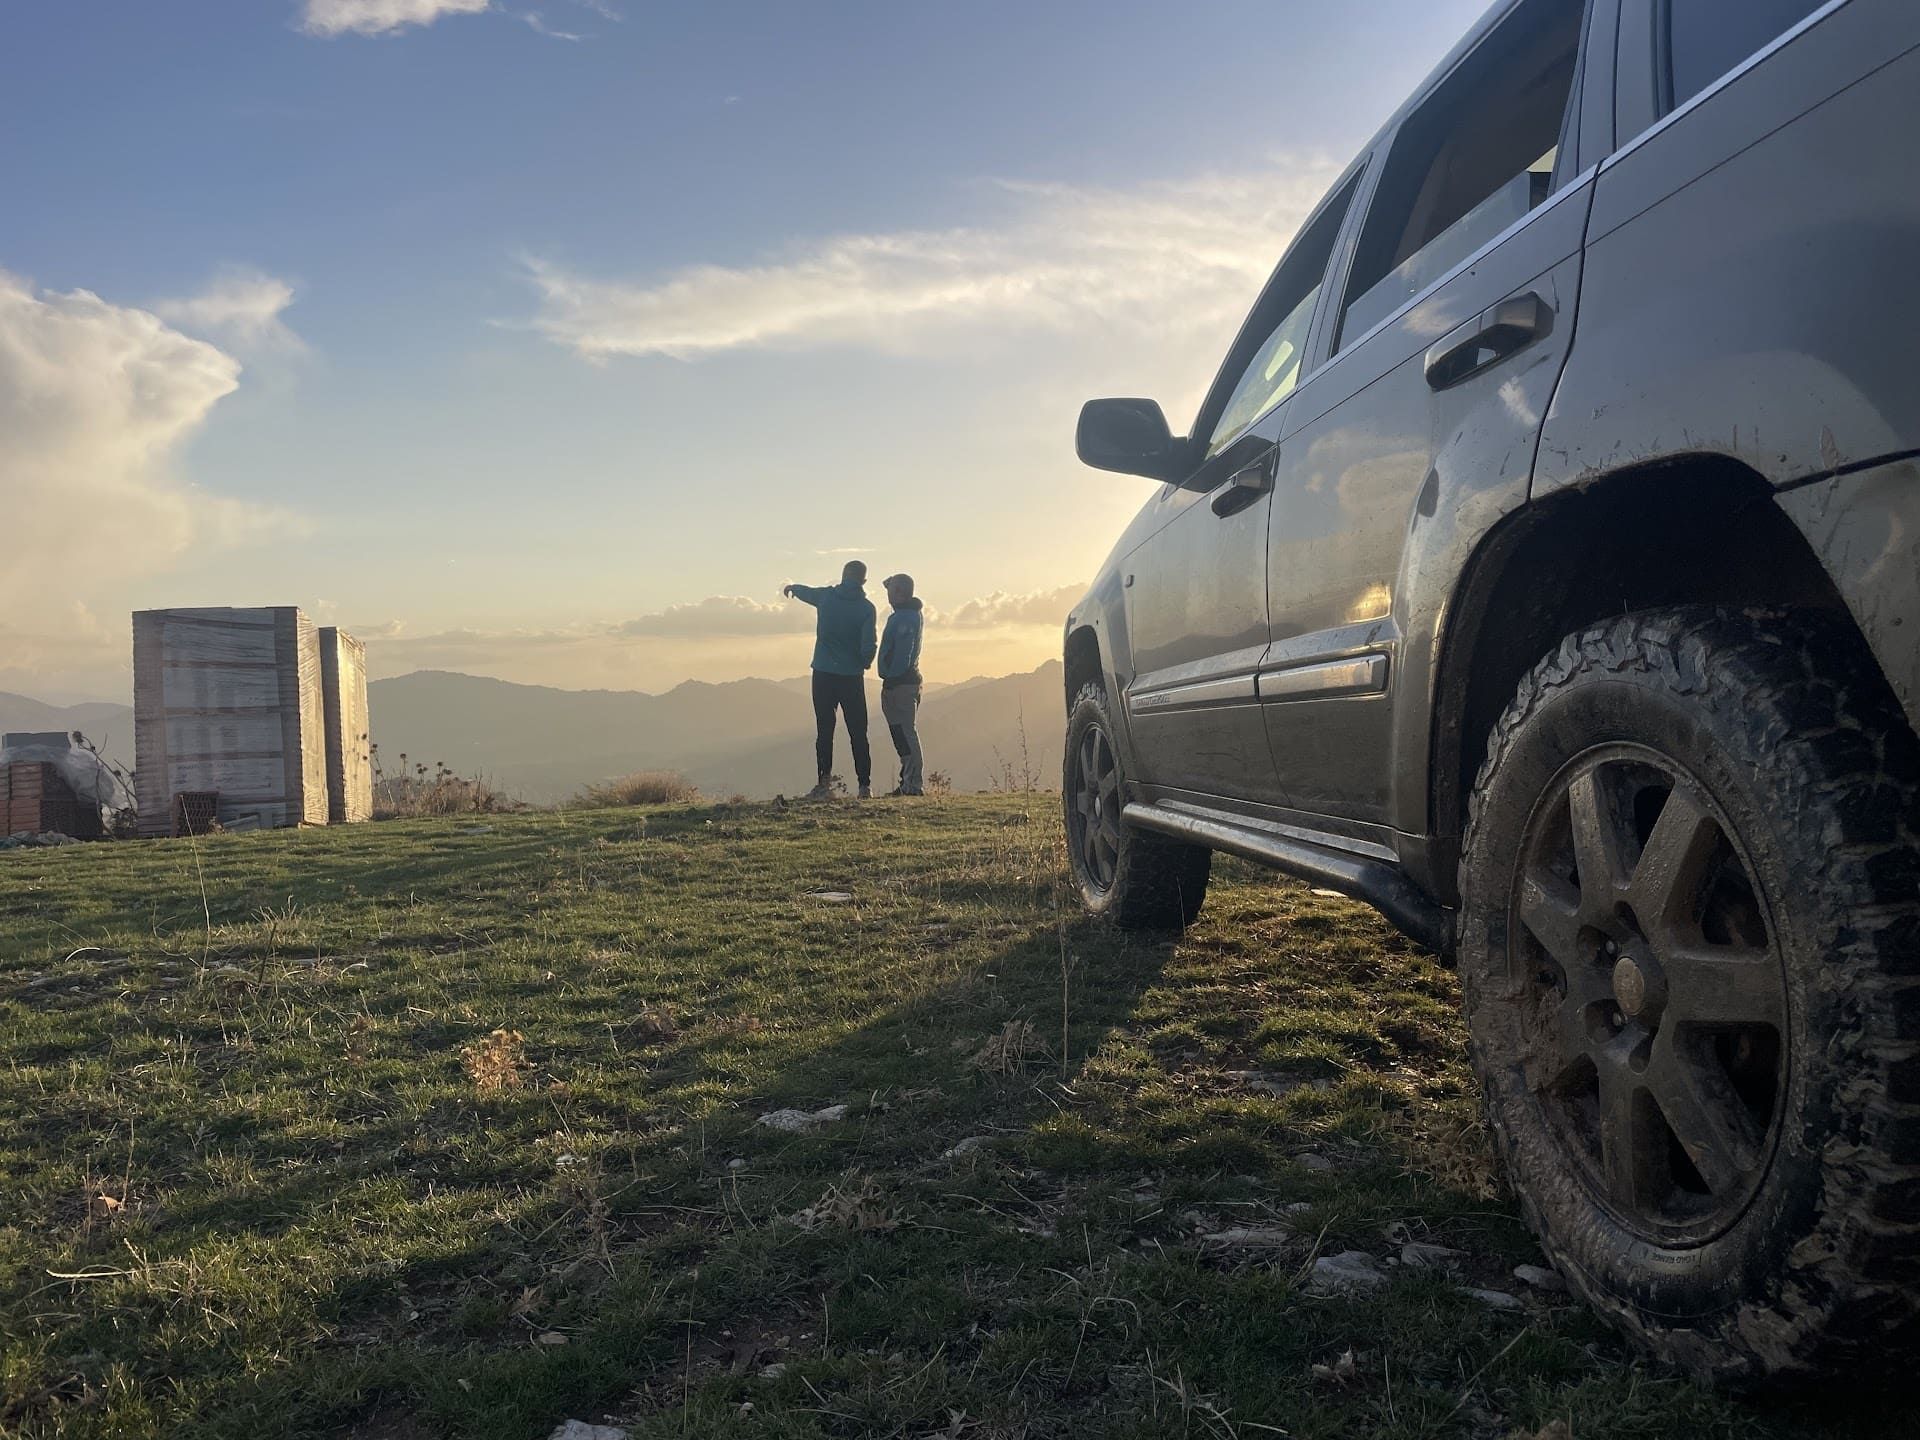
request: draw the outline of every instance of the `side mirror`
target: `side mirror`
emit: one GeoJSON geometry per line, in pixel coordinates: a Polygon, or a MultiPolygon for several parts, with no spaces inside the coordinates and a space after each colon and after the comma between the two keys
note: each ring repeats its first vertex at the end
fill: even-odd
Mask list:
{"type": "Polygon", "coordinates": [[[1079,459],[1091,467],[1165,481],[1181,479],[1185,448],[1172,436],[1160,406],[1153,399],[1115,398],[1089,401],[1082,408],[1076,434],[1076,448],[1079,459]]]}

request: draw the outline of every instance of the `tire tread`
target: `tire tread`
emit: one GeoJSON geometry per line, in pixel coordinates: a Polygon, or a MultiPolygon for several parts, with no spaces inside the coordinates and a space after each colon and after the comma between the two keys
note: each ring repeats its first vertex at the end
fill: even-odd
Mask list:
{"type": "MultiPolygon", "coordinates": [[[[1593,1305],[1665,1358],[1716,1380],[1749,1384],[1791,1380],[1851,1365],[1884,1368],[1890,1343],[1910,1339],[1920,1320],[1920,988],[1910,978],[1920,971],[1920,747],[1881,676],[1851,630],[1817,617],[1709,606],[1625,615],[1569,636],[1528,674],[1491,731],[1463,836],[1460,882],[1463,899],[1473,893],[1472,859],[1480,850],[1483,798],[1520,737],[1561,692],[1596,677],[1658,670],[1677,694],[1737,694],[1749,750],[1771,755],[1770,791],[1800,856],[1809,857],[1808,892],[1819,897],[1818,927],[1833,943],[1818,982],[1835,1011],[1851,1021],[1827,1036],[1824,1063],[1844,1078],[1844,1108],[1821,1156],[1823,1216],[1816,1230],[1792,1247],[1773,1292],[1736,1309],[1716,1334],[1662,1326],[1630,1303],[1582,1286],[1593,1305]]],[[[1550,1255],[1562,1259],[1535,1203],[1522,1192],[1522,1208],[1550,1255]]],[[[1490,1114],[1496,1147],[1511,1166],[1513,1142],[1490,1114]]]]}

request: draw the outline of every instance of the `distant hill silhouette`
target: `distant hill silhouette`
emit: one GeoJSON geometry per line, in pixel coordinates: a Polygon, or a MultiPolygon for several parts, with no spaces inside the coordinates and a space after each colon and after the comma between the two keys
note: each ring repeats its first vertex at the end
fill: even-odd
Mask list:
{"type": "MultiPolygon", "coordinates": [[[[482,774],[499,787],[535,804],[566,798],[583,786],[643,768],[682,770],[708,794],[759,797],[803,791],[813,783],[812,722],[806,678],[682,684],[662,694],[608,690],[574,691],[443,671],[422,671],[369,684],[372,731],[384,770],[398,772],[403,753],[410,764],[443,762],[464,775],[482,774]]],[[[1056,660],[1023,674],[928,687],[919,724],[929,770],[945,773],[960,790],[982,790],[1023,779],[1023,769],[1040,787],[1057,787],[1064,720],[1062,667],[1056,660]]],[[[130,768],[133,761],[132,711],[126,706],[98,702],[61,708],[0,691],[0,731],[82,730],[114,760],[130,768]]],[[[879,711],[879,686],[869,683],[875,777],[878,789],[892,789],[898,766],[879,711]]],[[[837,737],[836,770],[851,784],[853,777],[843,732],[837,737]]]]}
{"type": "MultiPolygon", "coordinates": [[[[741,793],[755,798],[804,790],[813,782],[812,721],[805,680],[688,682],[664,693],[564,690],[441,671],[423,671],[370,684],[372,729],[384,768],[397,769],[403,752],[412,764],[442,762],[465,774],[482,773],[502,788],[536,803],[564,798],[582,786],[640,768],[683,770],[709,794],[741,793]]],[[[1055,786],[1064,727],[1061,665],[1051,661],[1033,672],[931,688],[922,708],[920,727],[929,769],[947,774],[964,791],[1022,779],[1022,727],[1028,766],[1041,786],[1055,786]]],[[[870,685],[875,774],[879,789],[891,788],[897,767],[879,714],[877,682],[870,685]]],[[[852,781],[843,734],[837,746],[836,770],[852,781]]]]}
{"type": "Polygon", "coordinates": [[[130,707],[106,702],[90,702],[69,706],[54,706],[17,694],[0,691],[0,733],[25,732],[80,731],[110,759],[124,767],[131,768],[134,749],[132,711],[130,707]]]}

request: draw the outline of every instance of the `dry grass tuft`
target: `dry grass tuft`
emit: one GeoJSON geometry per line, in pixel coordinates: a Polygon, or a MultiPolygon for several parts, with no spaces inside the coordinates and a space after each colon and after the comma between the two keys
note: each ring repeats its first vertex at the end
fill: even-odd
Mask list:
{"type": "Polygon", "coordinates": [[[521,1032],[501,1028],[493,1031],[484,1039],[461,1050],[462,1065],[476,1090],[482,1093],[492,1093],[521,1085],[528,1063],[524,1054],[524,1036],[521,1032]]]}
{"type": "Polygon", "coordinates": [[[791,1222],[804,1231],[832,1228],[862,1232],[887,1232],[898,1228],[901,1219],[889,1209],[884,1191],[871,1177],[850,1176],[845,1183],[829,1187],[820,1199],[791,1217],[791,1222]]]}
{"type": "Polygon", "coordinates": [[[698,799],[698,788],[683,775],[676,771],[651,770],[636,772],[586,787],[576,794],[574,803],[581,806],[598,808],[622,806],[686,803],[698,799]]]}
{"type": "Polygon", "coordinates": [[[969,1059],[972,1066],[990,1075],[1008,1077],[1025,1069],[1029,1061],[1047,1052],[1030,1020],[1018,1019],[1006,1022],[998,1033],[988,1037],[986,1041],[969,1059]]]}
{"type": "Polygon", "coordinates": [[[379,820],[510,812],[522,808],[518,802],[494,788],[481,777],[461,777],[442,761],[431,766],[412,760],[405,753],[399,754],[397,771],[387,771],[376,742],[371,748],[375,774],[374,791],[374,819],[379,820]]]}

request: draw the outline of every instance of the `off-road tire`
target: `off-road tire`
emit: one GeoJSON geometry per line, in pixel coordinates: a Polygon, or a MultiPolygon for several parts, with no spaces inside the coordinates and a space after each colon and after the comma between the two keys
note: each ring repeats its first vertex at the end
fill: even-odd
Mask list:
{"type": "MultiPolygon", "coordinates": [[[[1569,637],[1528,675],[1491,735],[1462,846],[1460,958],[1471,1040],[1494,1141],[1529,1222],[1555,1266],[1594,1307],[1661,1357],[1707,1380],[1751,1388],[1856,1366],[1880,1370],[1914,1342],[1920,1287],[1920,754],[1895,700],[1851,629],[1818,618],[1691,607],[1626,616],[1569,637]],[[1657,1170],[1706,1182],[1676,1128],[1663,1152],[1648,1142],[1594,1171],[1577,1162],[1578,1128],[1553,1119],[1577,1066],[1546,1084],[1556,1061],[1521,1058],[1574,1048],[1555,968],[1534,924],[1568,942],[1546,902],[1525,835],[1546,835],[1549,797],[1564,784],[1573,899],[1585,915],[1576,837],[1648,829],[1632,867],[1589,864],[1586,873],[1633,878],[1611,896],[1708,890],[1707,861],[1634,874],[1645,853],[1679,854],[1635,818],[1640,796],[1612,805],[1611,831],[1580,820],[1606,807],[1573,808],[1575,775],[1602,776],[1621,744],[1663,754],[1693,777],[1728,851],[1744,845],[1751,897],[1745,955],[1775,955],[1782,976],[1776,1097],[1766,1115],[1767,1146],[1704,1147],[1703,1156],[1728,1175],[1726,1155],[1758,1156],[1743,1173],[1752,1189],[1724,1230],[1686,1243],[1647,1237],[1652,1212],[1605,1201],[1658,1194],[1657,1170]]],[[[1732,1042],[1712,1022],[1676,1024],[1668,1045],[1695,1067],[1764,1051],[1764,1031],[1732,1042]]],[[[1647,991],[1638,980],[1578,1012],[1603,1037],[1647,991]]],[[[1684,945],[1663,972],[1655,1026],[1674,1024],[1684,945]]],[[[1609,1133],[1632,1133],[1667,1113],[1642,1090],[1633,1111],[1609,1133]]],[[[1693,980],[1691,994],[1723,995],[1735,988],[1693,980]]]]}
{"type": "Polygon", "coordinates": [[[1071,871],[1086,910],[1125,930],[1180,930],[1192,923],[1202,907],[1210,873],[1212,851],[1131,827],[1119,818],[1128,793],[1104,686],[1090,681],[1079,690],[1070,709],[1064,756],[1062,791],[1071,871]],[[1084,758],[1091,748],[1103,756],[1103,765],[1089,765],[1084,758]],[[1082,782],[1090,775],[1096,775],[1090,788],[1082,782]]]}

